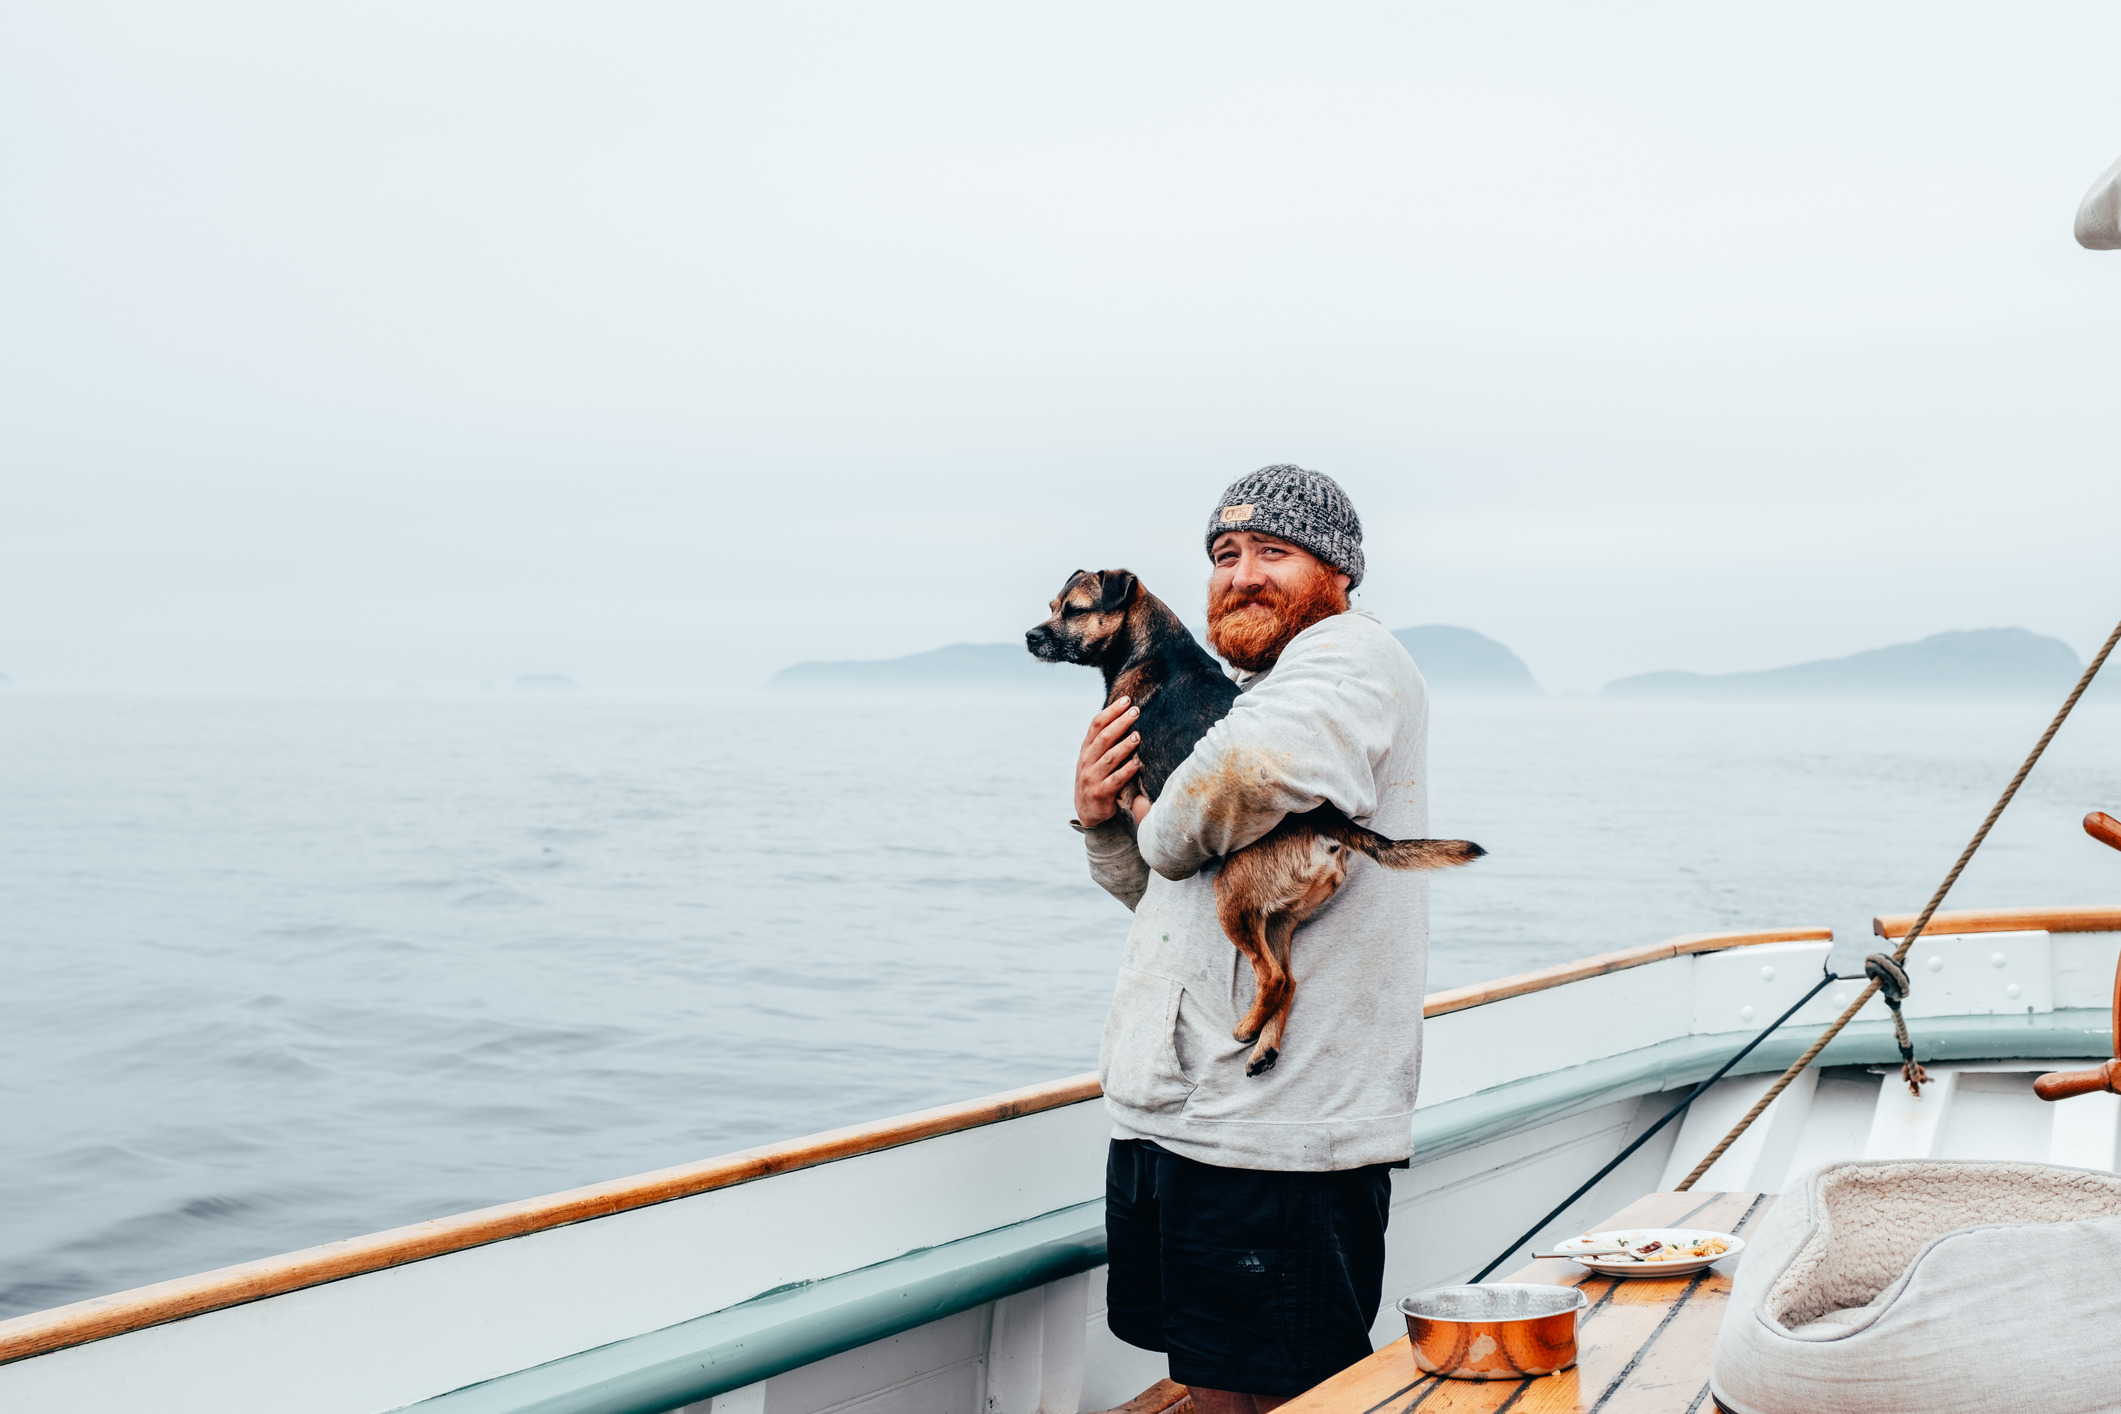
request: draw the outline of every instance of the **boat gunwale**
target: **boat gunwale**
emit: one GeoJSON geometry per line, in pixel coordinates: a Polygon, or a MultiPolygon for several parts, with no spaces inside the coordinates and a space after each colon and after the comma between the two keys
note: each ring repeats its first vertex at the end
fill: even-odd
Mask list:
{"type": "Polygon", "coordinates": [[[1101,1092],[1094,1072],[685,1164],[364,1235],[131,1289],[0,1321],[0,1365],[336,1281],[892,1148],[1096,1099],[1101,1092]]]}
{"type": "MultiPolygon", "coordinates": [[[[1924,935],[1948,935],[2014,931],[2077,932],[2121,932],[2121,905],[2081,905],[2034,908],[2009,908],[1941,911],[1933,916],[1924,935]]],[[[1891,940],[1902,938],[1912,929],[1919,913],[1875,915],[1872,926],[1874,935],[1891,940]]]]}
{"type": "MultiPolygon", "coordinates": [[[[0,1365],[336,1281],[507,1240],[1092,1100],[1102,1094],[1095,1074],[1087,1074],[686,1164],[365,1235],[132,1289],[0,1321],[0,1365]]],[[[1832,940],[1830,928],[1806,927],[1689,934],[1484,983],[1433,993],[1425,1000],[1424,1016],[1432,1018],[1672,958],[1777,942],[1832,940]]],[[[2111,909],[2111,929],[2121,932],[2121,909],[2111,909]]],[[[2078,931],[2107,930],[2081,921],[2078,931]]],[[[2019,918],[2033,911],[2002,911],[2019,918]]]]}
{"type": "MultiPolygon", "coordinates": [[[[999,1234],[992,1231],[903,1255],[870,1268],[772,1294],[683,1323],[550,1361],[406,1406],[407,1414],[550,1414],[557,1408],[644,1411],[670,1408],[674,1400],[702,1401],[968,1308],[1104,1262],[1102,1199],[1097,1199],[1014,1226],[1050,1232],[1056,1220],[1098,1209],[1095,1232],[1063,1254],[1049,1240],[1021,1253],[1014,1271],[966,1260],[999,1234]],[[943,1299],[937,1299],[937,1261],[960,1253],[943,1299]],[[875,1292],[888,1292],[894,1316],[880,1323],[871,1301],[875,1292]],[[868,1298],[841,1296],[878,1275],[889,1279],[868,1298]],[[688,1368],[682,1385],[667,1379],[674,1358],[688,1368]],[[761,1323],[769,1303],[781,1303],[776,1320],[761,1323]]],[[[1593,1059],[1566,1071],[1516,1081],[1416,1112],[1414,1146],[1427,1161],[1511,1132],[1659,1091],[1682,1090],[1712,1074],[1729,1058],[1729,1032],[1671,1038],[1631,1053],[1593,1059]]],[[[2010,1049],[2054,1061],[2089,1054],[2085,1042],[2110,1015],[2104,1007],[2050,1013],[2032,1038],[2015,1015],[1909,1022],[1923,1053],[1948,1062],[1994,1057],[2005,1035],[2010,1049]]],[[[1826,1065],[1897,1065],[1897,1042],[1889,1021],[1853,1024],[1821,1055],[1826,1065]]],[[[1780,1071],[1822,1029],[1814,1025],[1771,1039],[1738,1068],[1743,1074],[1780,1071]]]]}
{"type": "Polygon", "coordinates": [[[1424,1017],[1431,1018],[1506,999],[1540,992],[1572,982],[1682,956],[1771,943],[1833,940],[1832,929],[1824,927],[1797,927],[1684,934],[1654,944],[1597,955],[1492,981],[1433,993],[1424,1000],[1424,1017]]]}

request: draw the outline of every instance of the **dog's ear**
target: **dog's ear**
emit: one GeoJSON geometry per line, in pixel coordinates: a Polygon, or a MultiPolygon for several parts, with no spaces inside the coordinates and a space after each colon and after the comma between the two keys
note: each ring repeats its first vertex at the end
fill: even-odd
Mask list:
{"type": "Polygon", "coordinates": [[[1124,569],[1104,571],[1101,577],[1102,593],[1098,611],[1104,613],[1120,612],[1130,603],[1138,584],[1137,577],[1124,569]]]}

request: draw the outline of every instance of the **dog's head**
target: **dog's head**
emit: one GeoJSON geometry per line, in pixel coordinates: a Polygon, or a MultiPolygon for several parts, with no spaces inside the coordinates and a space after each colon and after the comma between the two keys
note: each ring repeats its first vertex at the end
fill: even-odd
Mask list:
{"type": "Polygon", "coordinates": [[[1128,609],[1140,589],[1133,573],[1122,569],[1096,572],[1074,571],[1050,605],[1050,617],[1025,633],[1028,650],[1042,661],[1098,665],[1118,656],[1123,658],[1127,648],[1127,635],[1123,632],[1128,609]]]}

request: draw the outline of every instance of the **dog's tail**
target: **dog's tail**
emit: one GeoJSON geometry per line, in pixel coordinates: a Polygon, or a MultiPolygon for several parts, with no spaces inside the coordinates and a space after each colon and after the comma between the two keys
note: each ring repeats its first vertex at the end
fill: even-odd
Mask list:
{"type": "Polygon", "coordinates": [[[1466,865],[1488,853],[1481,846],[1468,840],[1450,839],[1419,839],[1393,840],[1351,823],[1343,833],[1344,842],[1388,867],[1398,869],[1432,869],[1466,865]]]}

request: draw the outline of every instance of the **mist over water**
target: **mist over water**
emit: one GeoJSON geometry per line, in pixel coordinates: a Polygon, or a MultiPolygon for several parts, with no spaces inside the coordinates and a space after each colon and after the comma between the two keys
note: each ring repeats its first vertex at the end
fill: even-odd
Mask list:
{"type": "MultiPolygon", "coordinates": [[[[1082,698],[550,697],[0,697],[0,1207],[0,1315],[1090,1069],[1127,915],[1088,881],[1068,816],[1073,753],[1095,693],[1082,698]]],[[[1433,830],[1480,840],[1491,857],[1435,882],[1431,987],[1441,988],[1699,929],[1818,923],[1860,954],[1873,912],[1919,908],[2046,721],[2048,705],[1928,707],[1558,703],[1436,705],[1431,740],[1433,830]]],[[[2080,708],[1952,897],[1958,907],[2121,900],[2121,860],[2078,830],[2085,810],[2121,806],[2121,709],[2080,708]]]]}

